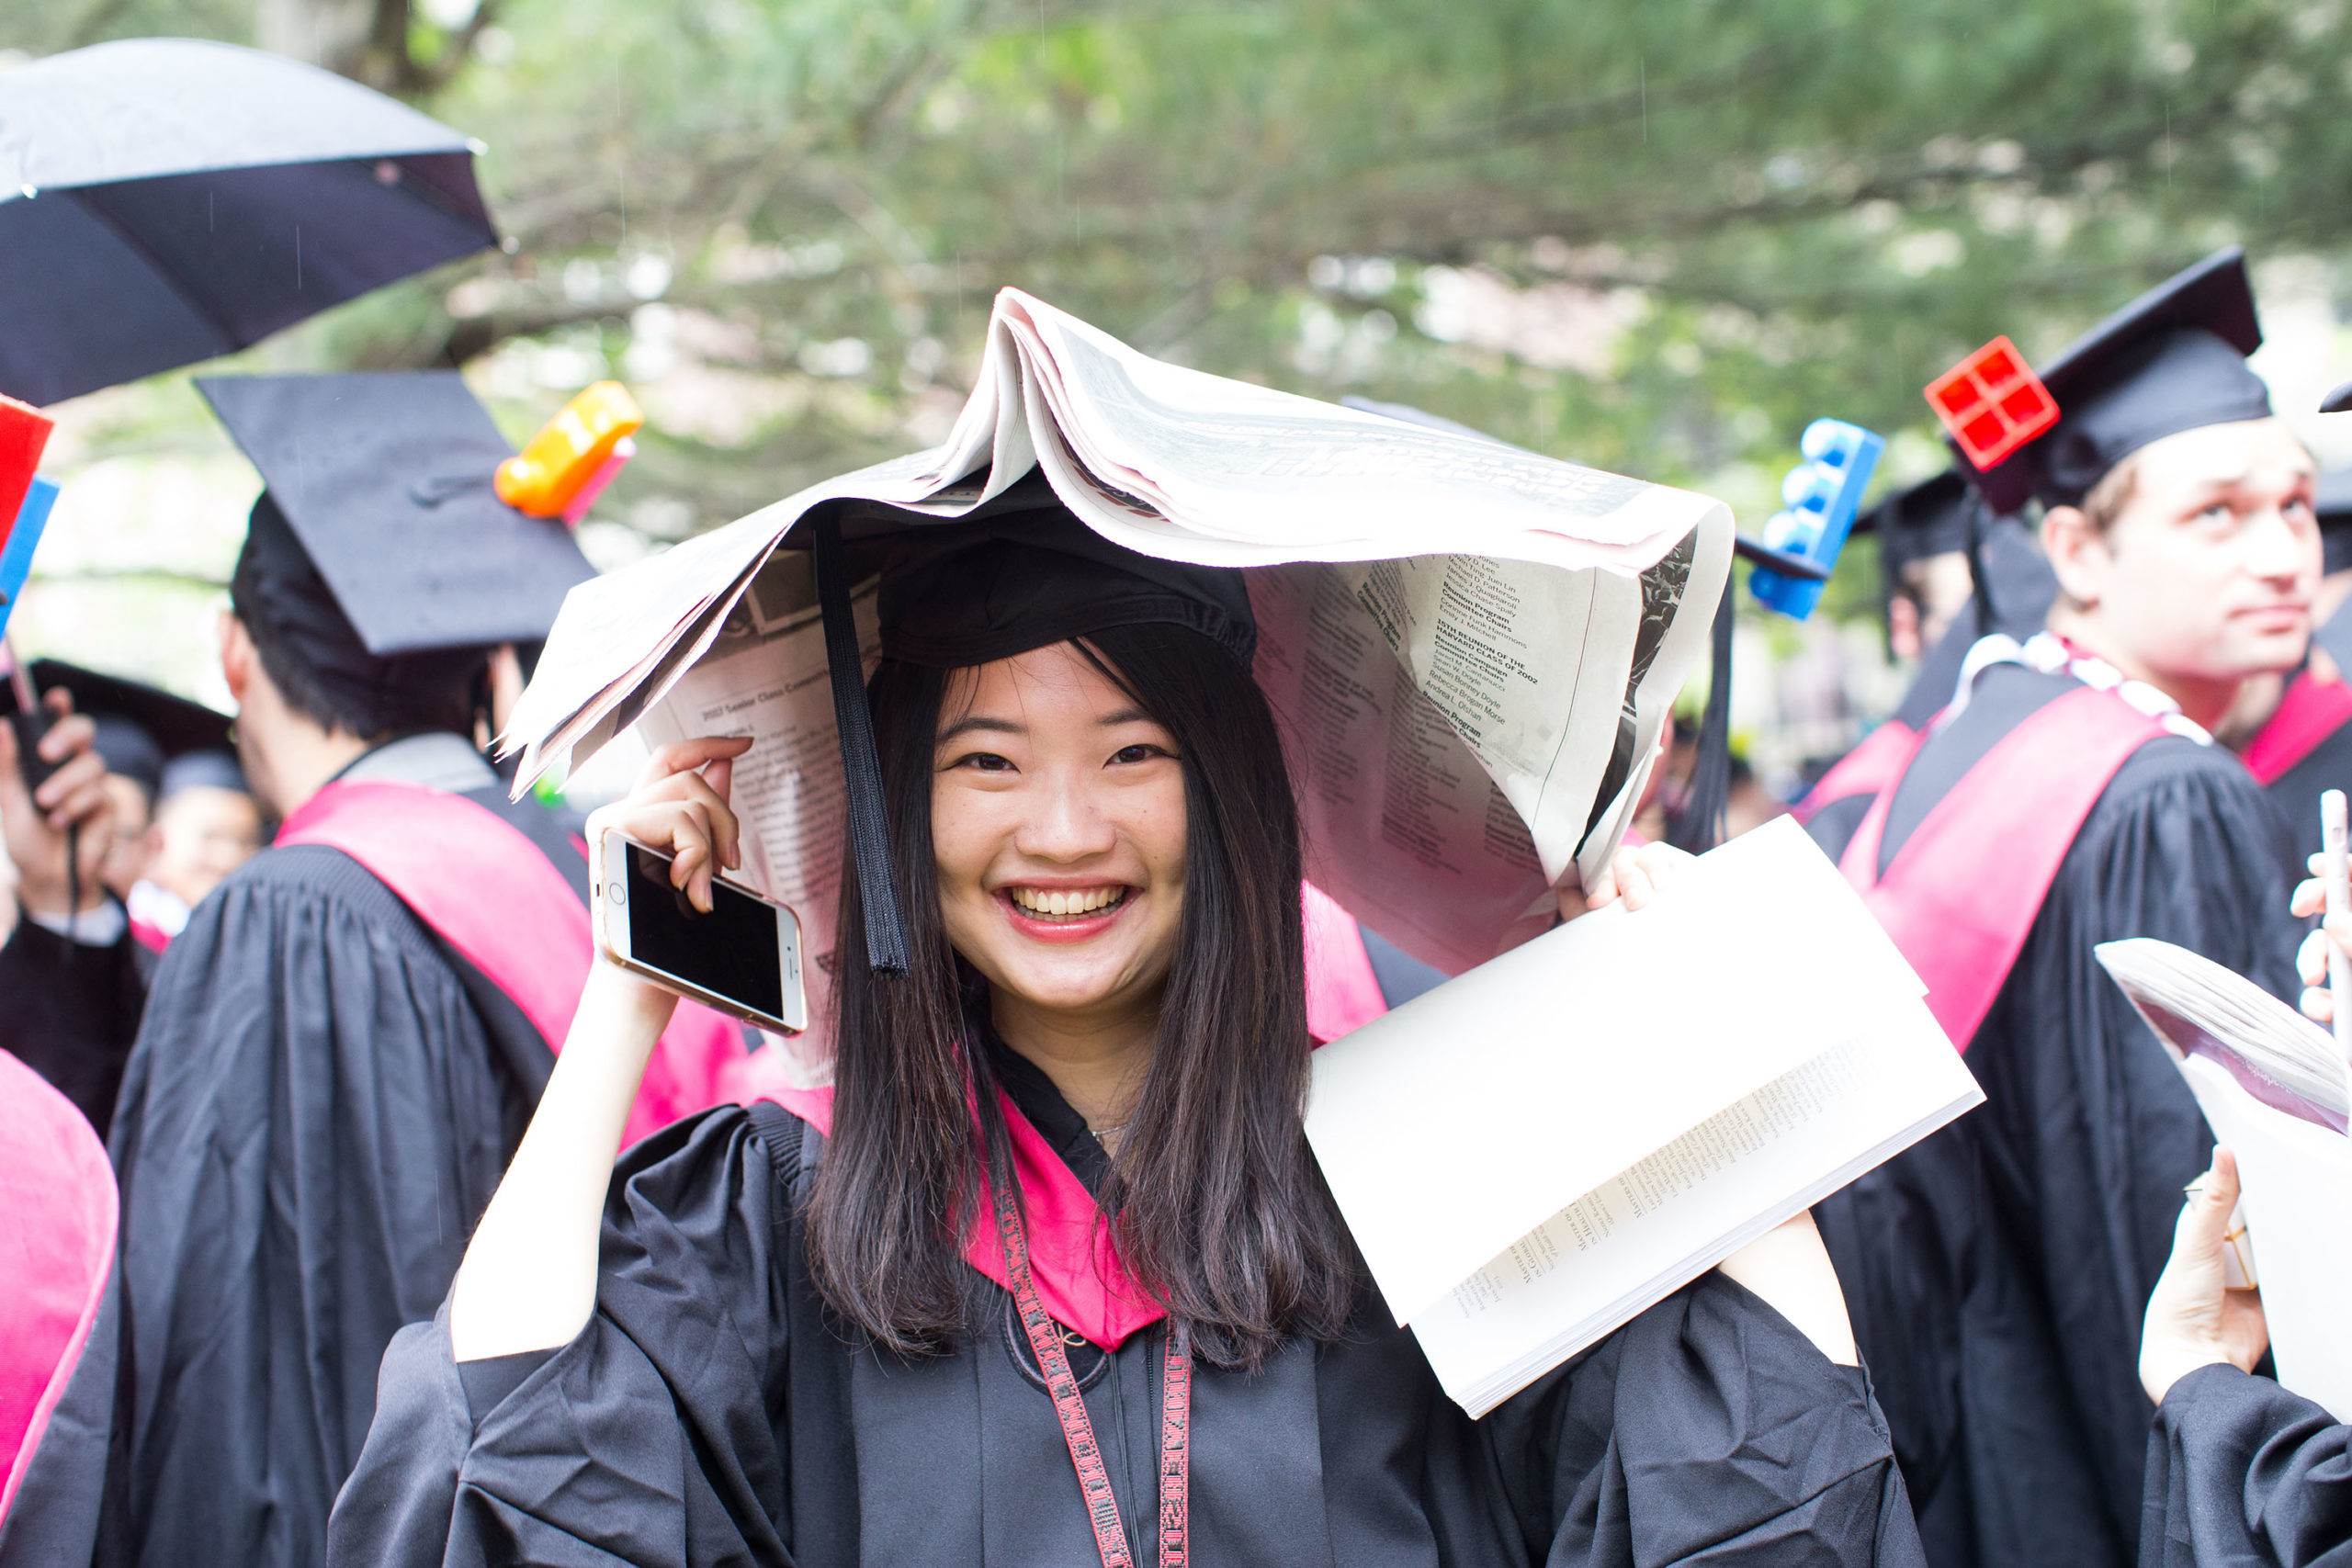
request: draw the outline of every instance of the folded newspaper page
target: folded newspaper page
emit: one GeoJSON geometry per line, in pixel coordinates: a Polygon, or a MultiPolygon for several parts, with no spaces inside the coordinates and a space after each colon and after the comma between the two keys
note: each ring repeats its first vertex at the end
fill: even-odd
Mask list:
{"type": "MultiPolygon", "coordinates": [[[[813,517],[831,507],[952,522],[1038,473],[1060,502],[1102,536],[1150,556],[1248,570],[1260,633],[1258,675],[1284,728],[1302,798],[1311,877],[1344,907],[1415,956],[1458,974],[1548,927],[1556,883],[1598,874],[1638,803],[1667,713],[1701,649],[1729,573],[1732,517],[1715,500],[1156,361],[1027,294],[1006,288],[995,301],[979,378],[944,444],[821,483],[671,550],[574,589],[501,742],[525,754],[517,787],[583,761],[618,732],[642,722],[652,739],[710,732],[752,733],[759,742],[736,774],[751,880],[798,910],[820,981],[830,952],[842,809],[830,695],[806,558],[813,517]]],[[[797,1045],[822,1054],[821,1029],[797,1045]]]]}
{"type": "Polygon", "coordinates": [[[2235,1151],[2243,1186],[2240,1207],[2247,1247],[2237,1264],[2259,1283],[2279,1383],[2327,1407],[2340,1420],[2352,1420],[2352,1350],[2342,1331],[2345,1302],[2352,1299],[2352,1250],[2343,1244],[2352,1215],[2352,1138],[2346,1135],[2352,1095],[2333,1035],[2245,978],[2190,951],[2150,938],[2100,943],[2097,955],[2174,1057],[2219,1141],[2235,1151]]]}

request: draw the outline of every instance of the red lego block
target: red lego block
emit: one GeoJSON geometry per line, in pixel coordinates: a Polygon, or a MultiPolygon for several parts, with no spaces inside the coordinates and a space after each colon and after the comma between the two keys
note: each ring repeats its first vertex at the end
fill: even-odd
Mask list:
{"type": "Polygon", "coordinates": [[[0,394],[0,547],[5,547],[54,423],[51,417],[29,405],[0,394]]]}
{"type": "Polygon", "coordinates": [[[1979,470],[1988,470],[2055,423],[2060,416],[2057,402],[2007,336],[1997,336],[1926,387],[1926,400],[1969,459],[1979,470]]]}

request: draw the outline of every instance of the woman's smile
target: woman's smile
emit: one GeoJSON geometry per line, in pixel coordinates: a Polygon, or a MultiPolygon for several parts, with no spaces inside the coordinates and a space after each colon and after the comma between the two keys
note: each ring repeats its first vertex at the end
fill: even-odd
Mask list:
{"type": "Polygon", "coordinates": [[[1060,943],[1088,941],[1110,929],[1131,906],[1137,889],[1125,883],[1102,883],[1076,886],[1021,883],[996,889],[995,896],[1015,931],[1034,940],[1060,943]]]}

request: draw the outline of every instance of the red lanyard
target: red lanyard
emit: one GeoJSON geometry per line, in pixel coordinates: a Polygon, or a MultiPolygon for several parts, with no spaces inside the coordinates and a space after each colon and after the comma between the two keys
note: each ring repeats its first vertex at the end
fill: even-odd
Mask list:
{"type": "MultiPolygon", "coordinates": [[[[1134,1568],[1134,1558],[1118,1516],[1116,1502],[1078,1382],[1071,1371],[1060,1328],[1043,1306],[1032,1276],[1025,1234],[1012,1179],[992,1182],[1000,1240],[1018,1311],[1067,1441],[1104,1568],[1134,1568]]],[[[1159,1568],[1185,1568],[1187,1551],[1191,1370],[1188,1329],[1171,1316],[1166,1338],[1159,1483],[1159,1568]]]]}

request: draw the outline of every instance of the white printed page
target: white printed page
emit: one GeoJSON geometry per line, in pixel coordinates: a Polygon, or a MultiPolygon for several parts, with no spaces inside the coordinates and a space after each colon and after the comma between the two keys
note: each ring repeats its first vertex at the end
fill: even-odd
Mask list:
{"type": "Polygon", "coordinates": [[[1582,1196],[1523,1236],[1412,1320],[1412,1326],[1447,1393],[1476,1417],[1770,1229],[1983,1100],[1981,1092],[1921,999],[1912,998],[1886,1008],[1872,1028],[1785,1073],[1582,1196]]]}
{"type": "Polygon", "coordinates": [[[2280,1384],[2324,1406],[2340,1421],[2352,1421],[2352,1341],[2345,1332],[2348,1303],[2352,1303],[2352,1139],[2254,1100],[2214,1058],[2195,1055],[2178,1062],[2218,1139],[2236,1153],[2244,1189],[2242,1201],[2280,1384]]]}
{"type": "Polygon", "coordinates": [[[1327,1179],[1393,1312],[1407,1322],[1566,1205],[1705,1120],[1924,993],[1920,983],[1844,878],[1794,823],[1783,818],[1702,857],[1637,916],[1617,906],[1562,926],[1457,978],[1317,1052],[1306,1127],[1327,1179]]]}
{"type": "Polygon", "coordinates": [[[1259,631],[1255,673],[1281,728],[1301,812],[1308,878],[1404,952],[1458,975],[1546,931],[1555,921],[1555,903],[1527,826],[1447,719],[1424,696],[1339,567],[1302,563],[1252,573],[1249,586],[1259,631]]]}
{"type": "Polygon", "coordinates": [[[1574,572],[1476,556],[1442,556],[1329,568],[1345,581],[1423,695],[1441,712],[1531,829],[1548,885],[1566,875],[1580,840],[1617,731],[1643,605],[1640,578],[1595,569],[1574,572]]]}

